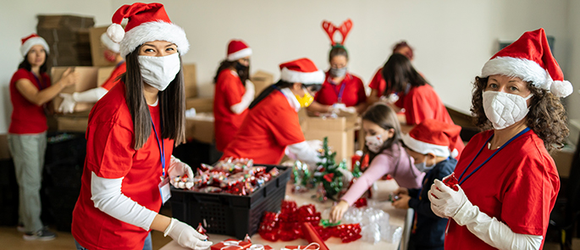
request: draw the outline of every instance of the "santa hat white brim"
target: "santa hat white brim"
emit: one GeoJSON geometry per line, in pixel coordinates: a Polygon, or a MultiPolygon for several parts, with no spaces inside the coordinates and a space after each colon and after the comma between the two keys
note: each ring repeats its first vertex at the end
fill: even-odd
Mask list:
{"type": "MultiPolygon", "coordinates": [[[[140,25],[133,28],[125,33],[123,38],[120,42],[120,54],[125,57],[139,46],[147,42],[156,41],[167,41],[176,44],[180,55],[185,55],[189,49],[189,43],[186,37],[184,30],[180,27],[174,24],[160,21],[141,23],[140,25]]],[[[107,34],[111,37],[112,34],[107,34]]]]}
{"type": "Polygon", "coordinates": [[[250,48],[247,48],[243,49],[234,53],[228,55],[227,58],[228,61],[233,61],[249,56],[253,55],[252,54],[252,49],[250,48]]]}
{"type": "Polygon", "coordinates": [[[107,49],[116,53],[119,53],[120,51],[120,47],[119,43],[116,43],[111,40],[106,33],[103,33],[100,39],[103,44],[107,49]]]}
{"type": "Polygon", "coordinates": [[[22,45],[20,49],[22,56],[26,56],[30,49],[35,45],[42,45],[44,48],[47,54],[50,52],[49,47],[45,40],[41,37],[32,37],[27,40],[22,45]]]}
{"type": "Polygon", "coordinates": [[[416,139],[412,137],[408,134],[403,134],[402,139],[405,145],[410,149],[416,152],[424,155],[430,153],[434,154],[435,156],[444,157],[448,157],[451,155],[448,146],[445,146],[427,143],[416,139]]]}
{"type": "Polygon", "coordinates": [[[573,92],[571,83],[565,80],[561,81],[553,81],[549,73],[536,62],[531,60],[511,57],[497,57],[487,61],[482,70],[481,77],[488,77],[492,75],[502,75],[510,77],[517,77],[526,82],[531,82],[536,87],[548,90],[558,97],[565,97],[571,94],[573,92]]]}
{"type": "Polygon", "coordinates": [[[314,72],[301,72],[289,70],[288,68],[283,68],[281,71],[281,80],[292,83],[297,83],[295,82],[306,84],[322,84],[325,79],[325,73],[319,70],[314,72]]]}

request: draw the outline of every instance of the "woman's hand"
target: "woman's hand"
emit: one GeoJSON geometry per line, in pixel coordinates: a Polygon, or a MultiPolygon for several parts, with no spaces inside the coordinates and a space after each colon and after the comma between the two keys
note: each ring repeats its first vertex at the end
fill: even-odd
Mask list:
{"type": "Polygon", "coordinates": [[[331,208],[330,217],[331,222],[335,223],[339,221],[343,217],[344,213],[348,210],[349,206],[349,204],[344,200],[340,200],[340,202],[331,208]]]}
{"type": "Polygon", "coordinates": [[[207,241],[207,236],[202,235],[189,225],[182,222],[174,218],[172,218],[170,223],[164,232],[164,236],[168,235],[174,240],[181,246],[197,250],[204,250],[209,248],[213,244],[211,241],[207,241]]]}
{"type": "Polygon", "coordinates": [[[64,72],[61,78],[57,84],[61,85],[62,88],[69,87],[67,86],[74,85],[78,80],[78,73],[74,71],[74,68],[70,67],[69,66],[64,72]]]}
{"type": "Polygon", "coordinates": [[[399,195],[399,197],[400,198],[392,202],[392,204],[395,208],[402,209],[408,209],[409,207],[408,202],[409,204],[410,196],[406,194],[403,194],[399,195]]]}
{"type": "Polygon", "coordinates": [[[398,189],[394,191],[394,194],[398,196],[405,195],[409,196],[409,192],[408,189],[403,187],[399,187],[398,189]]]}
{"type": "Polygon", "coordinates": [[[461,187],[457,185],[459,191],[455,191],[449,187],[439,180],[435,180],[430,189],[428,195],[429,199],[431,202],[431,208],[436,215],[443,218],[453,217],[457,212],[468,200],[464,192],[461,187]]]}

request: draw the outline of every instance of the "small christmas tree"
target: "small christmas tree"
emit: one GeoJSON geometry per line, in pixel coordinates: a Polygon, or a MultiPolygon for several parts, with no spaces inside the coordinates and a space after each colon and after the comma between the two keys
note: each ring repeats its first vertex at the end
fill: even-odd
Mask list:
{"type": "MultiPolygon", "coordinates": [[[[315,181],[320,184],[326,194],[319,194],[318,197],[322,202],[326,198],[336,200],[336,195],[342,190],[343,186],[343,182],[342,180],[343,174],[339,169],[346,169],[346,162],[344,161],[337,165],[335,161],[336,153],[331,151],[328,145],[328,139],[326,136],[323,141],[323,145],[321,155],[319,156],[320,160],[318,164],[317,172],[314,175],[315,181]]],[[[322,190],[317,191],[320,193],[322,190]]]]}

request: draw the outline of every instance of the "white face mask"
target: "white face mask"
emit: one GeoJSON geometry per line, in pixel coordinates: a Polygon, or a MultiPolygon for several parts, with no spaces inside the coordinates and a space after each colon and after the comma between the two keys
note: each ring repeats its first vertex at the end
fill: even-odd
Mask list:
{"type": "Polygon", "coordinates": [[[143,79],[146,83],[160,91],[164,91],[171,82],[175,77],[181,68],[180,63],[180,58],[178,52],[170,55],[160,57],[148,56],[139,56],[140,71],[143,79]]]}
{"type": "Polygon", "coordinates": [[[426,172],[429,171],[435,167],[435,164],[434,164],[430,166],[426,166],[426,162],[421,162],[423,163],[416,163],[414,164],[417,169],[422,172],[426,172]]]}
{"type": "Polygon", "coordinates": [[[534,95],[531,94],[525,98],[518,95],[494,91],[485,91],[482,96],[483,98],[483,106],[486,117],[492,122],[493,126],[497,131],[508,127],[525,118],[529,110],[526,101],[534,95]]]}
{"type": "Polygon", "coordinates": [[[374,153],[378,153],[381,148],[382,147],[384,142],[381,135],[377,135],[373,136],[366,136],[365,139],[366,142],[365,143],[369,150],[374,153]]]}

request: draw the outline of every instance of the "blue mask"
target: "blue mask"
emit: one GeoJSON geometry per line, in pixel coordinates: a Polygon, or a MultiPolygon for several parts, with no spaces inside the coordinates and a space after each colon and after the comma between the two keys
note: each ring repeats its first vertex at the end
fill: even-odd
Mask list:
{"type": "Polygon", "coordinates": [[[421,162],[423,163],[415,163],[414,165],[418,170],[422,172],[426,172],[429,171],[435,167],[435,164],[434,164],[430,166],[426,166],[426,162],[421,162]]]}

